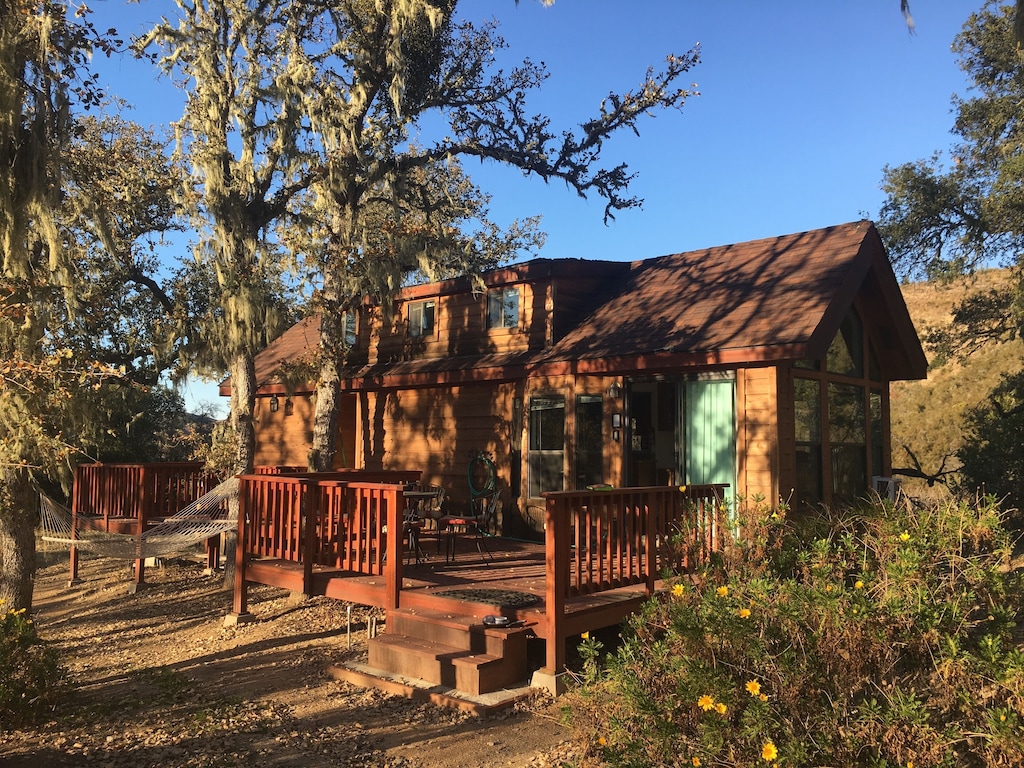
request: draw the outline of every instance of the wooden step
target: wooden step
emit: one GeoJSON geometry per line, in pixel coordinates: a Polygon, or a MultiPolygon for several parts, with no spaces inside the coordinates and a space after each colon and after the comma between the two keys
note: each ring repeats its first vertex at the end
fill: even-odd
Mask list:
{"type": "Polygon", "coordinates": [[[457,689],[453,659],[467,654],[468,651],[428,640],[397,634],[388,633],[368,640],[368,659],[369,665],[391,673],[424,680],[430,683],[443,685],[457,689]]]}
{"type": "Polygon", "coordinates": [[[420,609],[398,609],[387,612],[386,621],[387,633],[369,641],[369,665],[383,671],[450,687],[474,695],[493,692],[522,681],[528,676],[527,639],[531,631],[523,627],[486,627],[480,618],[420,609]]]}
{"type": "Polygon", "coordinates": [[[525,685],[527,674],[526,665],[512,664],[510,660],[488,654],[470,654],[452,659],[455,672],[455,689],[474,695],[481,695],[517,685],[525,685]]]}
{"type": "Polygon", "coordinates": [[[502,657],[523,655],[525,660],[526,640],[532,631],[525,627],[492,627],[484,625],[480,618],[420,609],[399,609],[387,612],[387,632],[421,638],[477,653],[485,653],[502,657]]]}

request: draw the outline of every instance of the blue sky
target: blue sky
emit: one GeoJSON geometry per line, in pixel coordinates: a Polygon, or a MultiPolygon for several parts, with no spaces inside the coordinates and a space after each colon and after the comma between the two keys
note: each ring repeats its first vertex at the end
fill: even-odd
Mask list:
{"type": "MultiPolygon", "coordinates": [[[[949,47],[969,14],[982,3],[943,0],[911,0],[917,34],[909,35],[896,0],[558,0],[550,8],[532,0],[463,0],[459,15],[474,21],[497,17],[508,48],[499,55],[509,68],[526,56],[546,64],[551,75],[543,89],[531,96],[531,111],[550,115],[554,129],[573,128],[594,114],[609,91],[622,92],[640,82],[648,65],[658,67],[668,52],[683,53],[700,42],[702,61],[688,76],[701,92],[682,108],[641,122],[639,137],[625,133],[605,145],[607,163],[625,161],[637,175],[631,192],[645,200],[643,209],[621,212],[609,226],[602,224],[603,200],[582,200],[563,185],[524,177],[517,171],[469,161],[466,168],[479,186],[492,195],[491,214],[499,222],[540,214],[547,241],[542,256],[629,260],[822,227],[876,215],[884,198],[879,188],[883,167],[916,160],[951,145],[951,95],[965,93],[966,82],[949,47]]],[[[112,91],[136,106],[127,116],[145,125],[162,125],[179,116],[180,100],[169,80],[156,80],[147,65],[125,58],[98,64],[112,91]]],[[[127,7],[118,0],[98,0],[92,6],[98,26],[115,26],[124,34],[138,34],[160,15],[174,16],[172,0],[147,0],[127,7]]],[[[189,403],[216,398],[216,389],[193,384],[183,393],[189,403]]]]}

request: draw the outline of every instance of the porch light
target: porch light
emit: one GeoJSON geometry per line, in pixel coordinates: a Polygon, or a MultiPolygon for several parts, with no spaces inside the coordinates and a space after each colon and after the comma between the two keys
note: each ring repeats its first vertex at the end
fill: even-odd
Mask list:
{"type": "Polygon", "coordinates": [[[273,412],[277,412],[279,409],[279,400],[277,396],[273,395],[270,399],[269,403],[270,411],[273,412]]]}
{"type": "Polygon", "coordinates": [[[618,381],[614,381],[611,385],[608,390],[608,394],[609,398],[614,399],[618,399],[621,397],[622,391],[621,387],[618,381]]]}

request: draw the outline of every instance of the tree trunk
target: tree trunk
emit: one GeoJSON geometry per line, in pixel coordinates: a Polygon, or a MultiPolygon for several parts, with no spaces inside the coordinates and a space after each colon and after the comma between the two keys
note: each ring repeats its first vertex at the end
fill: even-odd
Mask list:
{"type": "Polygon", "coordinates": [[[31,611],[33,586],[36,564],[35,547],[36,497],[27,469],[9,468],[0,473],[0,599],[4,610],[10,609],[31,611]]]}
{"type": "Polygon", "coordinates": [[[340,349],[343,343],[344,326],[340,313],[327,309],[321,318],[320,327],[320,361],[316,395],[311,452],[309,456],[309,468],[314,471],[332,471],[336,452],[339,415],[340,349]]]}
{"type": "Polygon", "coordinates": [[[231,416],[237,439],[235,470],[237,474],[251,473],[254,467],[255,449],[255,425],[254,420],[256,381],[254,359],[252,355],[240,353],[235,358],[231,366],[231,416]]]}
{"type": "MultiPolygon", "coordinates": [[[[252,355],[241,353],[236,356],[230,368],[231,384],[231,417],[237,439],[235,469],[236,474],[246,474],[253,472],[255,455],[255,425],[254,420],[256,381],[254,359],[252,355]]],[[[222,588],[229,591],[234,590],[235,576],[235,553],[238,545],[236,530],[228,530],[224,538],[225,573],[222,588]]]]}

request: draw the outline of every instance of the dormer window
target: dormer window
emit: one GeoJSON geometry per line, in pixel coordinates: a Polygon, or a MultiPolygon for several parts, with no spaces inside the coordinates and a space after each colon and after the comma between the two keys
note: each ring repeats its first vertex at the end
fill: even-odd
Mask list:
{"type": "Polygon", "coordinates": [[[412,302],[408,304],[408,333],[410,337],[415,338],[428,337],[434,335],[435,321],[435,299],[412,302]]]}
{"type": "Polygon", "coordinates": [[[519,288],[505,288],[488,291],[487,296],[487,329],[517,328],[519,324],[519,288]]]}

